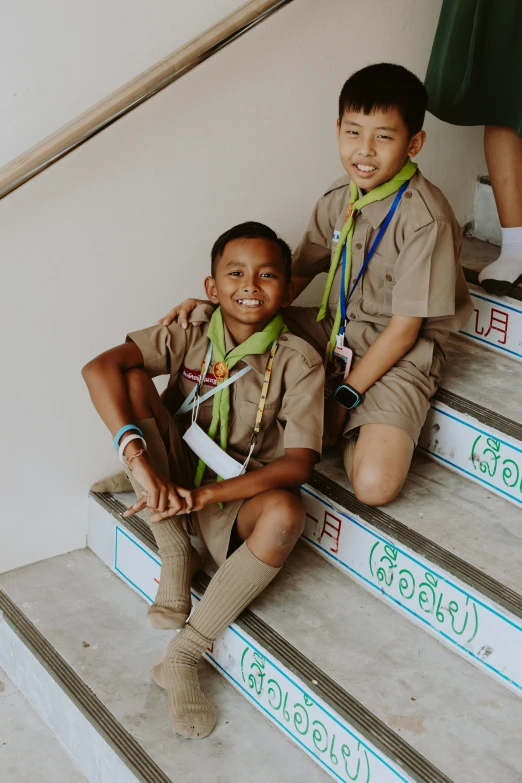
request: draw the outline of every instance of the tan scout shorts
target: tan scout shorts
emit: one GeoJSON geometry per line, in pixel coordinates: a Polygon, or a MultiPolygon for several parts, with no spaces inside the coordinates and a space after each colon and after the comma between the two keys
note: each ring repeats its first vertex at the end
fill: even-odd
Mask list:
{"type": "MultiPolygon", "coordinates": [[[[188,532],[197,536],[205,545],[219,567],[227,558],[232,530],[243,500],[236,500],[224,504],[222,509],[216,504],[209,505],[200,511],[187,515],[187,522],[188,532]]],[[[168,454],[170,478],[182,486],[193,487],[195,474],[198,460],[182,439],[174,417],[169,412],[169,447],[168,454]]]]}
{"type": "MultiPolygon", "coordinates": [[[[419,338],[413,349],[366,392],[365,401],[351,413],[345,427],[344,435],[351,438],[361,426],[368,424],[385,424],[400,428],[410,436],[416,445],[430,405],[429,400],[435,394],[440,378],[439,374],[442,362],[442,356],[431,339],[419,338]]],[[[291,307],[283,311],[284,320],[291,332],[306,340],[324,357],[333,322],[328,316],[321,322],[316,321],[318,308],[291,307]]],[[[379,325],[361,322],[351,322],[347,329],[347,343],[354,353],[354,367],[383,330],[379,325]]]]}

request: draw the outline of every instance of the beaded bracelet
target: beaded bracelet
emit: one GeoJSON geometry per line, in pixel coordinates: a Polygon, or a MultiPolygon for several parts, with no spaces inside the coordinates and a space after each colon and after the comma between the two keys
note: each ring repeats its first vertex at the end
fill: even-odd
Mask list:
{"type": "Polygon", "coordinates": [[[148,451],[144,448],[142,448],[129,457],[124,457],[125,461],[125,463],[131,472],[132,472],[132,468],[130,464],[134,459],[143,455],[144,454],[148,454],[148,451]]]}
{"type": "Polygon", "coordinates": [[[125,437],[119,447],[118,456],[121,462],[126,466],[124,451],[127,445],[132,441],[136,439],[142,440],[143,447],[146,451],[147,447],[146,442],[142,436],[137,434],[138,433],[134,433],[126,437],[125,437]]]}

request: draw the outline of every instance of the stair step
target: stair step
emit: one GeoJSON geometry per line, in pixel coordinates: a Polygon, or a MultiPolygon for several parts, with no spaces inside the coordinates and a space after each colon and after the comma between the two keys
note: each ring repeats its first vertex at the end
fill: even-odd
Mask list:
{"type": "Polygon", "coordinates": [[[522,559],[520,514],[510,503],[450,472],[421,454],[416,454],[404,490],[396,500],[384,509],[367,507],[355,498],[338,456],[329,453],[321,460],[311,485],[303,488],[303,498],[308,511],[304,539],[324,557],[390,605],[517,694],[522,695],[522,559]]]}
{"type": "Polygon", "coordinates": [[[26,783],[30,780],[34,783],[86,783],[86,779],[49,728],[34,710],[23,695],[0,668],[0,766],[3,783],[26,783]]]}
{"type": "Polygon", "coordinates": [[[504,356],[492,352],[483,346],[455,336],[448,342],[448,359],[438,392],[435,396],[419,439],[419,447],[438,461],[517,505],[522,507],[522,407],[516,390],[522,388],[522,365],[504,356]]]}
{"type": "Polygon", "coordinates": [[[202,687],[219,709],[219,725],[208,740],[190,742],[173,733],[168,716],[166,694],[152,682],[149,670],[172,636],[153,630],[146,621],[143,601],[108,570],[88,549],[71,553],[0,575],[0,606],[5,620],[0,622],[0,663],[37,707],[92,783],[176,783],[185,780],[247,781],[251,783],[278,783],[282,779],[296,783],[304,780],[319,783],[328,776],[268,722],[260,719],[255,709],[205,662],[200,668],[202,687]]]}
{"type": "Polygon", "coordinates": [[[485,266],[498,258],[500,248],[477,239],[464,238],[461,256],[461,261],[475,307],[475,311],[468,324],[461,333],[471,340],[484,345],[515,360],[522,361],[522,286],[517,285],[508,297],[498,297],[487,294],[478,283],[478,274],[485,266]]]}
{"type": "MultiPolygon", "coordinates": [[[[515,695],[451,652],[422,630],[322,560],[310,549],[299,543],[277,581],[267,589],[238,622],[238,630],[247,640],[240,657],[248,662],[247,676],[237,669],[237,657],[228,653],[229,644],[217,643],[209,658],[230,677],[236,676],[247,695],[284,724],[284,709],[293,703],[292,695],[285,703],[284,694],[294,678],[300,685],[304,710],[293,713],[295,724],[307,737],[318,708],[324,709],[319,721],[327,729],[329,708],[338,744],[344,726],[357,737],[360,771],[368,764],[362,779],[380,781],[400,779],[431,782],[446,778],[464,783],[483,779],[515,781],[522,766],[522,747],[509,741],[514,732],[522,731],[522,702],[515,695]],[[383,753],[402,764],[402,774],[395,768],[393,778],[387,776],[392,767],[383,765],[383,753]],[[395,745],[403,736],[409,744],[395,745]],[[427,770],[426,759],[434,766],[427,770]],[[251,654],[257,648],[259,658],[251,654]]],[[[112,499],[111,514],[102,518],[102,497],[92,501],[89,544],[99,549],[104,529],[109,540],[122,536],[125,542],[111,562],[118,573],[151,601],[154,595],[153,572],[148,564],[155,554],[146,525],[135,517],[123,525],[116,499],[112,499]]],[[[317,745],[328,751],[328,742],[316,735],[317,745]]],[[[336,759],[339,744],[332,750],[336,759]]]]}

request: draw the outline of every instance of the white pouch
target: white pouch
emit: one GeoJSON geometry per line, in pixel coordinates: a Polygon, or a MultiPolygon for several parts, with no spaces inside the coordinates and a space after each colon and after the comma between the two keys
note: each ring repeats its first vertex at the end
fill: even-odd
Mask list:
{"type": "Polygon", "coordinates": [[[233,478],[243,474],[246,468],[250,455],[243,465],[234,459],[216,443],[193,421],[193,423],[183,436],[183,439],[194,453],[205,462],[205,464],[219,476],[225,479],[233,478]]]}

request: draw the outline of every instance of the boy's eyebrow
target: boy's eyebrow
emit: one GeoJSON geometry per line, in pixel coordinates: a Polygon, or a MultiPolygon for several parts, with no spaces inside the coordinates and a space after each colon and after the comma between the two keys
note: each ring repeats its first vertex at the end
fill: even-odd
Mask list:
{"type": "MultiPolygon", "coordinates": [[[[381,130],[392,131],[397,132],[398,128],[394,126],[378,126],[374,129],[377,130],[381,130]]],[[[362,127],[362,125],[352,120],[344,120],[342,124],[346,125],[350,125],[358,127],[362,127]]]]}
{"type": "MultiPolygon", "coordinates": [[[[234,259],[227,262],[226,267],[237,266],[245,267],[247,264],[240,260],[234,260],[234,259]]],[[[262,268],[278,268],[277,262],[267,261],[262,264],[262,268]]]]}

